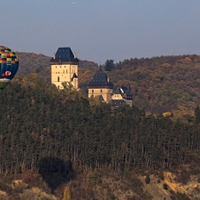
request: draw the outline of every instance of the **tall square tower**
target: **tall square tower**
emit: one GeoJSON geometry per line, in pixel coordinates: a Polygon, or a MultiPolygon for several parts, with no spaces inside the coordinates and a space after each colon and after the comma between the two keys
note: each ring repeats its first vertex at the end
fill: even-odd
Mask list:
{"type": "Polygon", "coordinates": [[[60,49],[59,47],[53,58],[52,57],[50,61],[51,69],[51,83],[57,85],[55,86],[59,89],[64,89],[63,85],[62,84],[63,82],[67,82],[67,83],[72,85],[74,89],[78,89],[78,67],[79,61],[76,57],[76,55],[72,53],[71,49],[68,47],[61,47],[60,49]]]}

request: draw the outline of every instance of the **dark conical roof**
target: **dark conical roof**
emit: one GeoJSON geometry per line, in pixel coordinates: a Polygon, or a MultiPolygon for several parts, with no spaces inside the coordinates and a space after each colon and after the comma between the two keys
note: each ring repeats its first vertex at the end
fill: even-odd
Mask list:
{"type": "Polygon", "coordinates": [[[113,86],[113,83],[108,81],[108,79],[107,75],[103,72],[102,72],[100,68],[100,71],[96,72],[94,76],[90,82],[89,81],[88,87],[108,87],[113,88],[114,84],[113,86]]]}
{"type": "Polygon", "coordinates": [[[55,57],[51,58],[50,63],[55,64],[53,63],[58,63],[73,62],[78,63],[79,61],[78,59],[74,57],[74,55],[71,50],[71,48],[67,47],[60,47],[59,49],[58,47],[57,53],[56,51],[55,57]]]}

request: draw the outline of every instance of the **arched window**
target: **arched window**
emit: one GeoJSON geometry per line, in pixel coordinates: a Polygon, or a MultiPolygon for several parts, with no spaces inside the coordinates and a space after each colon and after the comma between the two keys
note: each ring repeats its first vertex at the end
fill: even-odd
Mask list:
{"type": "Polygon", "coordinates": [[[57,81],[60,82],[60,78],[59,75],[57,81]]]}

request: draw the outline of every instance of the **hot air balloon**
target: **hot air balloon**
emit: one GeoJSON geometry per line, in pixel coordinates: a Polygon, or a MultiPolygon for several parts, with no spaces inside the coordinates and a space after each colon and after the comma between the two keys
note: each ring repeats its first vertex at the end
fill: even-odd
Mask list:
{"type": "Polygon", "coordinates": [[[16,73],[17,72],[19,63],[18,58],[15,52],[8,48],[4,46],[0,46],[0,90],[1,92],[12,79],[16,73]]]}

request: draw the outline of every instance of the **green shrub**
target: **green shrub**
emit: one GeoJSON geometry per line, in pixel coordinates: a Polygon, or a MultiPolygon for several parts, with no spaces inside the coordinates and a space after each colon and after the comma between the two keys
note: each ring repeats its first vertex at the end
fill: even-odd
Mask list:
{"type": "Polygon", "coordinates": [[[176,199],[179,200],[190,200],[189,196],[188,198],[187,195],[184,193],[177,192],[175,195],[176,199]]]}
{"type": "Polygon", "coordinates": [[[163,189],[168,190],[168,186],[165,182],[163,185],[163,189]]]}

